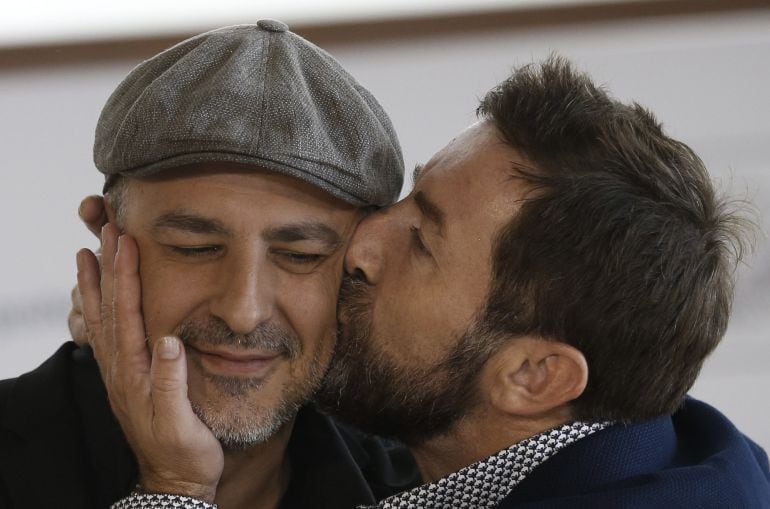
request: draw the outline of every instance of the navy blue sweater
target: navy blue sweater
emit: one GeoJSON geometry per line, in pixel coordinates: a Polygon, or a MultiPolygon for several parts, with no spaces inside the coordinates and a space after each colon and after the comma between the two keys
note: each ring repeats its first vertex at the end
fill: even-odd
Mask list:
{"type": "Polygon", "coordinates": [[[498,506],[502,509],[662,508],[717,509],[770,508],[770,470],[766,453],[756,444],[740,433],[726,417],[707,404],[688,397],[681,409],[672,416],[664,416],[647,422],[612,426],[583,439],[566,448],[537,468],[498,506]]]}

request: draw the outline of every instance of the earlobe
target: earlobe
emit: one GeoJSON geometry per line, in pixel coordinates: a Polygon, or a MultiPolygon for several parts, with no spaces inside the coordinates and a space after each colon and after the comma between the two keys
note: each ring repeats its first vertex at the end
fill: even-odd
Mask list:
{"type": "Polygon", "coordinates": [[[490,360],[491,375],[488,388],[491,405],[498,410],[510,415],[534,417],[562,407],[581,395],[586,387],[588,376],[588,367],[584,356],[578,349],[564,343],[536,338],[517,338],[494,355],[490,360]]]}

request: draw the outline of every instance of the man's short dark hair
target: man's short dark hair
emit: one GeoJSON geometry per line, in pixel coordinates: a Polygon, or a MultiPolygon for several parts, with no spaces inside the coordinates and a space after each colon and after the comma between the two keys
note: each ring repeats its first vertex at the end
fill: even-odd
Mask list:
{"type": "Polygon", "coordinates": [[[505,139],[527,162],[510,168],[512,177],[520,180],[528,191],[519,211],[499,233],[493,254],[493,279],[483,320],[484,329],[495,335],[532,335],[573,345],[585,355],[589,368],[588,388],[572,405],[575,419],[633,421],[675,411],[696,379],[703,362],[725,334],[732,303],[734,266],[742,251],[742,220],[716,194],[703,163],[688,146],[665,135],[654,116],[636,103],[624,104],[614,99],[564,59],[553,55],[542,63],[522,67],[482,99],[477,115],[495,125],[505,139]]]}

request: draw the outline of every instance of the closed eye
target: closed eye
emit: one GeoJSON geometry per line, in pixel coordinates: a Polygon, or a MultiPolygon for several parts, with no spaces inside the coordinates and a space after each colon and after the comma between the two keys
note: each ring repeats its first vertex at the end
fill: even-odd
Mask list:
{"type": "Polygon", "coordinates": [[[205,245],[203,246],[169,246],[173,252],[186,257],[196,257],[209,256],[220,253],[223,247],[215,245],[205,245]]]}
{"type": "Polygon", "coordinates": [[[326,255],[311,253],[305,253],[289,251],[274,251],[275,255],[280,257],[289,262],[303,264],[312,264],[317,263],[324,259],[326,255]]]}
{"type": "Polygon", "coordinates": [[[290,273],[302,275],[313,273],[325,260],[329,258],[328,254],[310,253],[281,249],[274,249],[269,253],[277,266],[290,273]]]}
{"type": "Polygon", "coordinates": [[[432,254],[430,250],[426,245],[422,239],[420,233],[420,229],[415,226],[410,226],[411,237],[412,243],[417,250],[422,254],[426,255],[431,256],[432,254]]]}

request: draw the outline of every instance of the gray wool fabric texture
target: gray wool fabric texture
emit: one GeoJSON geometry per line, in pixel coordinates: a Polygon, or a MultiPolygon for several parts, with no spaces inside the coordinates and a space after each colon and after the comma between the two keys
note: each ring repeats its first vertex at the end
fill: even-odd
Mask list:
{"type": "Polygon", "coordinates": [[[264,19],[256,24],[223,27],[185,40],[135,67],[115,91],[104,106],[96,128],[94,150],[95,166],[106,175],[108,187],[114,175],[133,177],[149,176],[188,164],[214,162],[247,164],[303,180],[355,206],[384,206],[396,201],[403,182],[404,166],[399,142],[389,118],[374,97],[353,78],[328,53],[288,30],[282,22],[264,19]]]}

